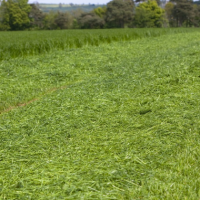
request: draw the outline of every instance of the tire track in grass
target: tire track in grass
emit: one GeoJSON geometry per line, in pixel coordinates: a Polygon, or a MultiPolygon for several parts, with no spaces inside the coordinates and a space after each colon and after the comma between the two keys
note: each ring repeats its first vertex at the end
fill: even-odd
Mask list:
{"type": "Polygon", "coordinates": [[[34,98],[31,100],[27,102],[21,103],[17,104],[19,105],[14,106],[10,106],[10,107],[5,109],[2,111],[0,111],[0,115],[5,114],[3,113],[7,113],[11,111],[20,107],[24,107],[32,103],[40,100],[40,99],[48,94],[52,93],[56,91],[65,89],[70,85],[63,85],[65,86],[56,87],[48,89],[44,94],[42,94],[38,97],[34,98]]]}

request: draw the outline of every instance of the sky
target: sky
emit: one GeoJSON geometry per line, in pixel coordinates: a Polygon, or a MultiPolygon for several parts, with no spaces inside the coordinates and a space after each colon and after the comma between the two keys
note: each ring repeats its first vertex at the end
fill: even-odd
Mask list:
{"type": "Polygon", "coordinates": [[[29,0],[29,3],[32,3],[37,1],[39,3],[52,3],[57,4],[62,3],[67,4],[71,3],[78,4],[84,4],[82,3],[86,4],[90,4],[88,3],[95,4],[106,4],[112,0],[29,0]]]}

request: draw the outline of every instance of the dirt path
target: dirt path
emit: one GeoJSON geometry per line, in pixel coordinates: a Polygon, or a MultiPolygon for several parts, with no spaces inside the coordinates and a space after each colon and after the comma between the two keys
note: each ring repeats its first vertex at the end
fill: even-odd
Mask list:
{"type": "Polygon", "coordinates": [[[10,112],[11,111],[20,107],[23,107],[28,105],[36,101],[38,101],[43,97],[48,94],[52,93],[59,90],[65,89],[69,86],[62,86],[60,87],[56,87],[48,89],[46,92],[38,97],[34,98],[31,100],[27,102],[18,104],[19,105],[14,106],[10,106],[10,107],[5,109],[1,111],[0,110],[0,115],[6,113],[10,112]]]}

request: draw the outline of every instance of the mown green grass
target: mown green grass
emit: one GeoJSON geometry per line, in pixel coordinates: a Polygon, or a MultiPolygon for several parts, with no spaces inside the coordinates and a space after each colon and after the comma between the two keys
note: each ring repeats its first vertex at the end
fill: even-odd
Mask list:
{"type": "Polygon", "coordinates": [[[110,44],[103,44],[98,47],[85,47],[68,51],[55,51],[48,55],[35,56],[2,61],[0,65],[1,75],[1,96],[3,104],[2,109],[16,104],[16,96],[21,104],[24,100],[38,98],[39,99],[25,106],[16,108],[7,112],[2,112],[0,116],[0,138],[1,142],[0,157],[0,181],[1,199],[199,199],[200,193],[200,178],[199,174],[200,166],[200,118],[199,114],[200,56],[200,34],[197,28],[197,32],[176,34],[125,42],[118,42],[110,44]],[[4,102],[9,99],[9,105],[4,102]]]}

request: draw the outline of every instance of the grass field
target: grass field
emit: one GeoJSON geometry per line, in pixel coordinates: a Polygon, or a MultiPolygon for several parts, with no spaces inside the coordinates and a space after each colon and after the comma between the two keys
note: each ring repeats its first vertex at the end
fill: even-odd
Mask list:
{"type": "Polygon", "coordinates": [[[103,42],[96,46],[84,45],[80,48],[52,49],[47,53],[14,57],[7,57],[0,61],[0,199],[103,199],[184,199],[195,200],[200,199],[200,108],[199,104],[200,92],[200,33],[198,28],[188,31],[179,28],[175,33],[157,35],[153,37],[141,37],[136,40],[121,40],[109,43],[103,42]]]}
{"type": "Polygon", "coordinates": [[[28,55],[40,55],[44,53],[48,53],[52,51],[59,50],[66,50],[74,48],[80,48],[84,46],[98,46],[101,44],[105,43],[107,44],[117,40],[118,42],[125,41],[130,41],[135,40],[146,37],[154,37],[171,34],[177,33],[190,32],[196,31],[196,29],[187,29],[181,28],[183,29],[130,29],[122,30],[124,29],[92,30],[71,30],[49,31],[32,31],[4,32],[0,32],[0,61],[12,58],[19,57],[25,57],[28,55]]]}

